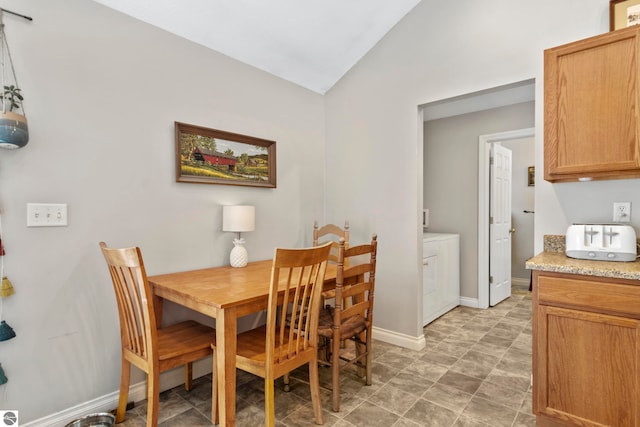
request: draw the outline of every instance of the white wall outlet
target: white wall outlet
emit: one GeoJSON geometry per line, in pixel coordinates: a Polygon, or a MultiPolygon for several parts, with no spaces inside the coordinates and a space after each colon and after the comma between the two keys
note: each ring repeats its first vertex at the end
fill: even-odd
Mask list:
{"type": "Polygon", "coordinates": [[[53,204],[31,203],[27,203],[27,227],[41,227],[64,226],[68,226],[67,211],[67,204],[53,204]]]}
{"type": "Polygon", "coordinates": [[[613,202],[613,222],[623,222],[627,223],[631,221],[631,202],[613,202]]]}

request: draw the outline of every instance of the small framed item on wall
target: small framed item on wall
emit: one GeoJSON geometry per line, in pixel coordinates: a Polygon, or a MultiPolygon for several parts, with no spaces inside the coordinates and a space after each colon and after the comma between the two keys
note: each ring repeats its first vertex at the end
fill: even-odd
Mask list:
{"type": "Polygon", "coordinates": [[[528,181],[528,186],[535,186],[535,167],[533,166],[529,166],[527,171],[528,181]]]}
{"type": "Polygon", "coordinates": [[[623,28],[640,24],[640,0],[610,0],[610,31],[612,31],[623,28]]]}
{"type": "Polygon", "coordinates": [[[180,182],[265,187],[276,188],[276,142],[268,140],[179,122],[175,122],[176,181],[180,182]]]}

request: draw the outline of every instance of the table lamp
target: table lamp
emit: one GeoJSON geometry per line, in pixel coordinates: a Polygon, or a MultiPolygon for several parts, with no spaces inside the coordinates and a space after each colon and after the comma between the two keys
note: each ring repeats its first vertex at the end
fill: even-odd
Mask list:
{"type": "Polygon", "coordinates": [[[233,241],[235,247],[231,250],[230,257],[230,265],[233,267],[245,267],[248,262],[248,252],[244,246],[245,240],[241,237],[241,233],[255,230],[255,207],[246,205],[230,205],[228,206],[223,206],[223,223],[222,227],[223,231],[232,232],[236,232],[237,236],[233,241]]]}

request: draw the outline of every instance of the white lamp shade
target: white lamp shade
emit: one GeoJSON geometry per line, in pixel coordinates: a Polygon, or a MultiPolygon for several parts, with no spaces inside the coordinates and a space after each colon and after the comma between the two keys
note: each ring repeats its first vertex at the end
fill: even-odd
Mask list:
{"type": "Polygon", "coordinates": [[[231,205],[227,206],[223,206],[223,223],[222,227],[223,231],[234,232],[246,232],[255,230],[255,207],[246,205],[231,205]]]}

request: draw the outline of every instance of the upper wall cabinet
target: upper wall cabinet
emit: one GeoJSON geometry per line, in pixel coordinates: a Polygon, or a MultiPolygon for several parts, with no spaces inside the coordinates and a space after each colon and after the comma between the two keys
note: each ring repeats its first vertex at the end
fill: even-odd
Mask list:
{"type": "Polygon", "coordinates": [[[640,45],[640,26],[635,26],[546,50],[544,54],[545,79],[544,84],[544,146],[544,179],[553,182],[631,178],[640,177],[639,121],[640,95],[638,84],[640,45]]]}

